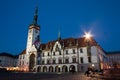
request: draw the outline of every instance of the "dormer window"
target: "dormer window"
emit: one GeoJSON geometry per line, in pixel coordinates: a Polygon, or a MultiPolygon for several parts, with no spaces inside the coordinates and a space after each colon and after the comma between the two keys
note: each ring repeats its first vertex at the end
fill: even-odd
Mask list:
{"type": "Polygon", "coordinates": [[[59,48],[57,44],[56,47],[55,51],[59,51],[59,48]]]}

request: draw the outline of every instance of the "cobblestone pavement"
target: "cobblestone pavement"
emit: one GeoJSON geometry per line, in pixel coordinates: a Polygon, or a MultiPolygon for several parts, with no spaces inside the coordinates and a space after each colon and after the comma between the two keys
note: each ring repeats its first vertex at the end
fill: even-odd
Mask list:
{"type": "Polygon", "coordinates": [[[0,73],[0,80],[120,80],[120,77],[119,79],[115,78],[110,78],[106,76],[104,77],[99,75],[95,75],[91,77],[87,77],[84,75],[80,73],[74,73],[76,74],[68,73],[62,74],[64,73],[60,74],[62,73],[57,74],[59,73],[0,73]]]}

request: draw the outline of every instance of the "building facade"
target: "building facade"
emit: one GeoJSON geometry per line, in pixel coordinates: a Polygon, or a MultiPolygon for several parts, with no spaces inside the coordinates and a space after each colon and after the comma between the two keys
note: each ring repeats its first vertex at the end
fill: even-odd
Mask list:
{"type": "Polygon", "coordinates": [[[27,45],[25,50],[19,55],[19,60],[18,65],[21,70],[26,71],[46,72],[67,72],[74,71],[72,70],[79,72],[77,71],[83,72],[87,70],[88,68],[92,68],[98,70],[102,69],[103,67],[104,62],[105,64],[104,57],[106,56],[104,50],[99,46],[95,40],[91,37],[88,39],[84,37],[78,38],[71,38],[61,39],[60,35],[59,35],[57,40],[54,40],[49,42],[45,44],[41,43],[39,38],[40,36],[40,27],[37,23],[38,11],[37,7],[35,13],[33,21],[33,23],[29,26],[28,33],[27,45]]]}
{"type": "Polygon", "coordinates": [[[13,55],[3,52],[4,53],[0,53],[0,67],[4,68],[9,67],[15,67],[19,64],[17,64],[18,60],[18,56],[17,55],[13,55]]]}
{"type": "Polygon", "coordinates": [[[120,68],[120,51],[117,51],[113,52],[107,52],[107,54],[106,54],[108,59],[109,67],[110,68],[116,68],[114,67],[119,68],[120,68]]]}

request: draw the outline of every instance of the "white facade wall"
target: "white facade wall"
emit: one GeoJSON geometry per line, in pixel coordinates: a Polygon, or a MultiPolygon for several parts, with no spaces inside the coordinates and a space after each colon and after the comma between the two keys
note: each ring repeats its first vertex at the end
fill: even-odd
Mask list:
{"type": "Polygon", "coordinates": [[[11,58],[13,57],[5,56],[0,56],[0,61],[1,59],[0,66],[3,67],[12,67],[17,66],[16,61],[17,63],[17,59],[11,58]]]}

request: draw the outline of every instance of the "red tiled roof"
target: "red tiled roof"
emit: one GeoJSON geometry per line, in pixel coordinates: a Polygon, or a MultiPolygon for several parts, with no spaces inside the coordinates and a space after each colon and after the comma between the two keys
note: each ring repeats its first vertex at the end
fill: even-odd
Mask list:
{"type": "Polygon", "coordinates": [[[22,51],[19,55],[26,54],[26,49],[22,51]]]}
{"type": "MultiPolygon", "coordinates": [[[[84,37],[80,38],[68,38],[59,40],[60,43],[63,48],[64,45],[64,48],[75,47],[75,46],[78,47],[76,46],[80,47],[84,47],[88,45],[87,42],[86,38],[84,37]],[[77,46],[77,44],[78,44],[78,45],[77,46]]],[[[45,44],[41,44],[39,49],[44,50],[50,50],[48,49],[53,48],[54,45],[57,40],[53,40],[55,41],[49,41],[49,42],[45,44]]],[[[90,46],[94,46],[98,44],[97,43],[92,37],[89,39],[89,42],[90,46]]],[[[24,50],[20,53],[20,55],[25,54],[26,54],[26,49],[24,50]]]]}
{"type": "MultiPolygon", "coordinates": [[[[88,45],[85,37],[81,37],[83,38],[68,38],[59,40],[60,43],[63,47],[63,44],[65,48],[68,47],[77,46],[77,42],[78,43],[78,47],[84,47],[88,45]]],[[[43,50],[48,49],[50,49],[50,47],[53,47],[56,41],[55,39],[55,41],[51,41],[45,44],[41,44],[40,48],[43,50]]],[[[97,42],[91,37],[89,40],[90,47],[91,46],[97,45],[97,42]]]]}

